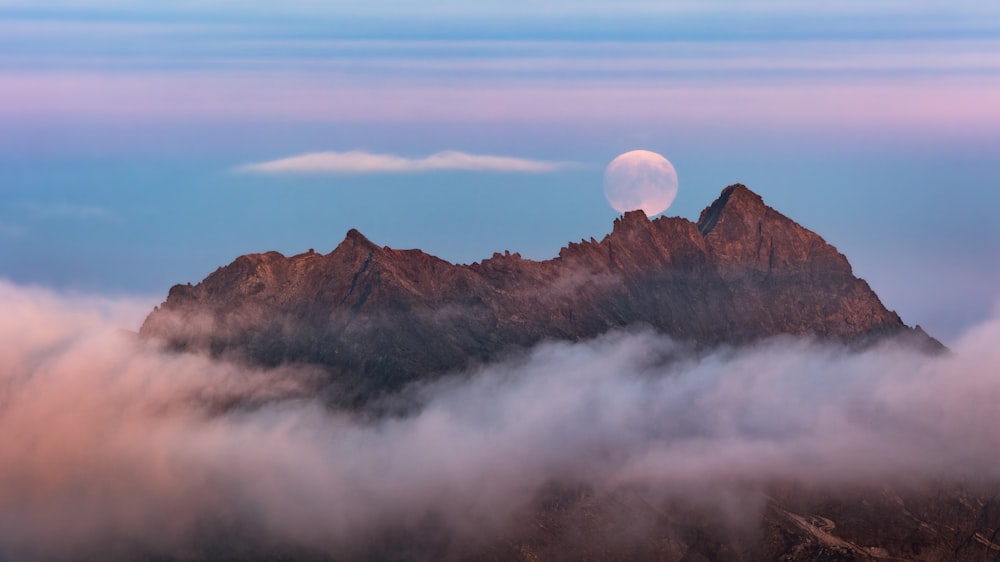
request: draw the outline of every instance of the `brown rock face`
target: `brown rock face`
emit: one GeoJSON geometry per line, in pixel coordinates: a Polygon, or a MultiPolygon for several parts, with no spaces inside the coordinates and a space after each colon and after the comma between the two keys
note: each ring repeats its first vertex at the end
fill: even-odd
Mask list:
{"type": "MultiPolygon", "coordinates": [[[[907,328],[852,271],[846,258],[817,235],[769,207],[744,185],[733,185],[703,212],[697,224],[681,218],[648,219],[640,210],[624,214],[605,238],[568,244],[554,259],[537,263],[506,252],[472,265],[455,265],[417,250],[398,250],[377,246],[353,229],[330,254],[307,253],[289,257],[274,252],[242,256],[194,286],[177,284],[142,326],[141,336],[165,340],[173,348],[234,356],[260,364],[307,363],[325,367],[336,389],[336,402],[358,406],[413,381],[463,368],[548,339],[575,340],[593,337],[614,328],[641,323],[702,349],[724,344],[740,345],[783,333],[861,345],[888,336],[904,336],[933,350],[941,345],[918,329],[907,328]]],[[[788,482],[762,490],[753,524],[734,528],[731,515],[697,503],[652,504],[634,489],[599,492],[556,483],[506,536],[466,547],[421,529],[401,536],[373,538],[356,559],[438,560],[449,559],[514,560],[830,560],[995,560],[1000,550],[996,489],[965,490],[950,486],[801,489],[788,482]]],[[[333,559],[320,553],[304,559],[333,559]]]]}
{"type": "Polygon", "coordinates": [[[778,334],[811,336],[855,343],[905,333],[935,345],[930,338],[905,326],[897,315],[884,307],[865,281],[855,277],[846,258],[817,235],[765,205],[760,197],[741,185],[727,187],[696,224],[681,218],[664,217],[651,221],[640,211],[625,213],[603,239],[570,243],[556,258],[538,263],[507,252],[472,265],[454,265],[418,250],[398,250],[377,246],[354,229],[330,254],[305,253],[287,258],[275,252],[242,256],[194,286],[174,286],[164,304],[148,316],[140,335],[163,339],[175,348],[238,356],[265,365],[295,362],[322,365],[336,382],[352,391],[350,402],[357,403],[420,378],[461,369],[545,339],[579,340],[634,323],[645,323],[674,338],[702,348],[723,344],[743,344],[778,334]]]}

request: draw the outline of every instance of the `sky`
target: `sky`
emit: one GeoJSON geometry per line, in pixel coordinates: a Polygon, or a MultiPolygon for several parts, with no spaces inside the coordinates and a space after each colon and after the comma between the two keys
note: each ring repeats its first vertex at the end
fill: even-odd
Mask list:
{"type": "Polygon", "coordinates": [[[825,6],[791,1],[572,2],[454,1],[283,2],[82,0],[0,1],[0,280],[61,292],[158,303],[174,283],[196,282],[244,252],[331,250],[355,227],[379,245],[416,247],[454,262],[470,263],[507,249],[534,259],[552,258],[566,242],[607,234],[616,215],[601,193],[604,167],[621,152],[640,148],[661,153],[673,163],[679,178],[678,198],[665,214],[695,219],[726,185],[743,182],[773,207],[835,244],[892,310],[949,344],[990,315],[1000,296],[1000,220],[1000,3],[976,1],[844,1],[825,6]]]}

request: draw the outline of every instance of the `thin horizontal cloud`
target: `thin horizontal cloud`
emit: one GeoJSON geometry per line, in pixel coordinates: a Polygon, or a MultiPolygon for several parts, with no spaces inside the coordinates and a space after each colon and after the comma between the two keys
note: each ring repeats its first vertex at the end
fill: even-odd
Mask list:
{"type": "Polygon", "coordinates": [[[56,203],[46,204],[26,203],[24,207],[32,217],[39,219],[60,219],[64,218],[85,220],[96,219],[113,219],[113,214],[104,208],[92,205],[80,205],[61,201],[56,203]]]}
{"type": "Polygon", "coordinates": [[[237,168],[237,172],[266,173],[325,173],[348,174],[388,173],[453,170],[505,172],[540,173],[551,172],[573,166],[571,162],[550,161],[491,155],[478,155],[455,151],[442,151],[423,158],[411,158],[390,154],[379,154],[362,151],[328,151],[309,153],[265,162],[248,164],[237,168]]]}
{"type": "Polygon", "coordinates": [[[370,123],[502,123],[563,124],[636,122],[699,130],[712,123],[725,123],[727,127],[826,133],[840,131],[896,131],[992,133],[1000,128],[1000,75],[910,76],[883,77],[876,72],[863,79],[835,79],[816,76],[767,80],[751,76],[737,81],[722,77],[673,81],[652,76],[624,78],[611,83],[604,79],[573,80],[539,79],[512,81],[502,88],[487,80],[463,85],[424,79],[382,79],[346,84],[325,76],[314,79],[309,73],[217,73],[179,71],[171,75],[97,72],[49,73],[0,73],[0,89],[11,102],[0,108],[0,121],[30,123],[37,119],[96,118],[112,120],[189,120],[204,118],[233,122],[249,119],[307,120],[323,124],[347,120],[370,123]],[[184,94],[191,91],[200,92],[197,97],[184,94]]]}

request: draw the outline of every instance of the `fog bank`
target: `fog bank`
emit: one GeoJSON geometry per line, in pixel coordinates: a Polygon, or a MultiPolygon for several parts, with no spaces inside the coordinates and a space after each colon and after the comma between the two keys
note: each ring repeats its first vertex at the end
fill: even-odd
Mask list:
{"type": "Polygon", "coordinates": [[[136,327],[145,303],[66,296],[0,282],[0,451],[0,558],[71,558],[82,553],[179,552],[219,529],[326,553],[341,553],[390,528],[417,528],[430,520],[461,539],[500,533],[552,482],[578,483],[600,492],[629,487],[658,498],[693,497],[709,502],[729,491],[752,491],[778,481],[823,485],[871,484],[932,479],[958,482],[1000,478],[1000,435],[993,427],[1000,405],[1000,313],[966,333],[946,356],[928,357],[889,343],[862,353],[790,338],[773,339],[752,348],[696,355],[648,329],[622,330],[584,343],[547,343],[518,358],[409,389],[393,399],[409,405],[408,414],[376,420],[326,408],[314,392],[318,374],[303,368],[253,369],[196,356],[166,353],[119,330],[136,327]]]}

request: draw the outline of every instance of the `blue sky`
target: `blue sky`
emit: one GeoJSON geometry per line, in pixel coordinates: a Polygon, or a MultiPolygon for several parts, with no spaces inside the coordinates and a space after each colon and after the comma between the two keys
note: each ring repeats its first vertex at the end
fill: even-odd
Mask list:
{"type": "Polygon", "coordinates": [[[620,152],[643,147],[671,159],[681,180],[678,198],[667,213],[693,219],[728,183],[745,182],[771,205],[838,245],[891,309],[947,340],[987,315],[997,300],[1000,275],[1000,194],[1000,4],[988,2],[842,2],[823,8],[800,2],[285,2],[236,2],[0,1],[0,278],[72,291],[162,298],[171,284],[198,280],[240,254],[275,249],[287,253],[332,250],[349,228],[358,228],[376,242],[395,247],[418,247],[452,261],[472,262],[506,249],[537,259],[552,257],[565,242],[604,235],[616,215],[601,194],[603,167],[620,152]],[[391,155],[413,163],[445,150],[561,165],[511,171],[510,163],[469,169],[428,169],[409,164],[396,171],[255,172],[243,166],[329,150],[391,155]]]}

